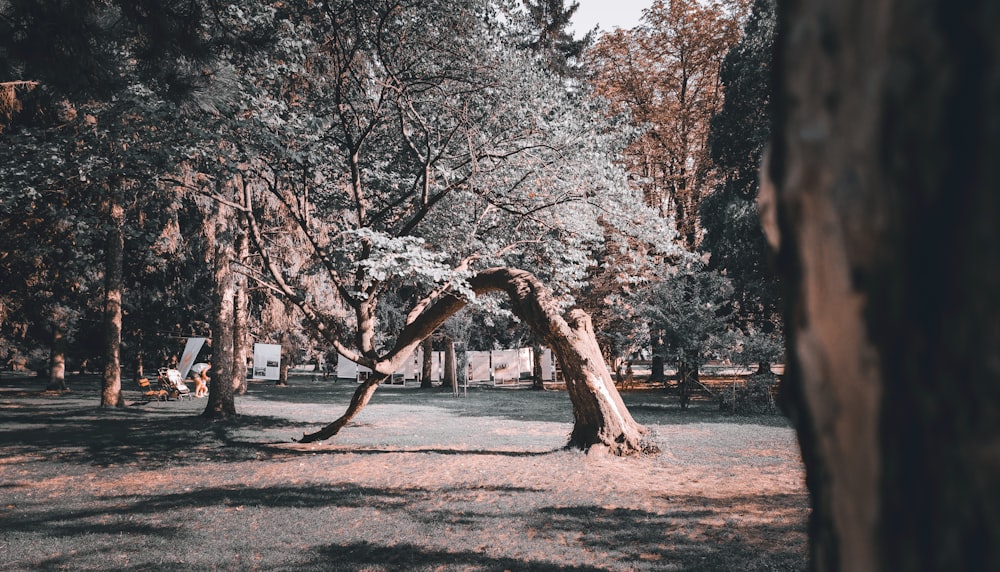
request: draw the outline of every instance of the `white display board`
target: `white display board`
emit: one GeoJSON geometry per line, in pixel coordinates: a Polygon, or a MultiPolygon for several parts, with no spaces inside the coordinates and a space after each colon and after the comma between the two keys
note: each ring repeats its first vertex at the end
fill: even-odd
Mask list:
{"type": "Polygon", "coordinates": [[[187,339],[184,351],[176,369],[179,371],[181,379],[185,379],[207,339],[203,337],[192,337],[187,339]]]}
{"type": "Polygon", "coordinates": [[[253,379],[278,380],[280,376],[281,346],[278,344],[270,344],[254,343],[253,371],[253,379]]]}
{"type": "Polygon", "coordinates": [[[351,379],[357,381],[359,378],[359,374],[370,374],[372,370],[369,368],[360,365],[342,356],[338,360],[336,368],[338,379],[351,379]]]}
{"type": "Polygon", "coordinates": [[[520,361],[520,351],[516,350],[495,350],[491,352],[493,379],[496,381],[506,381],[519,379],[520,361]]]}
{"type": "Polygon", "coordinates": [[[434,351],[432,354],[432,377],[431,381],[444,381],[444,351],[434,351]]]}
{"type": "Polygon", "coordinates": [[[521,348],[519,351],[519,377],[533,378],[534,356],[534,352],[532,348],[521,348]]]}
{"type": "Polygon", "coordinates": [[[541,357],[542,379],[544,381],[553,381],[554,379],[555,367],[553,355],[551,349],[545,348],[542,353],[541,357]]]}
{"type": "Polygon", "coordinates": [[[422,368],[423,351],[417,349],[394,374],[402,374],[404,380],[415,380],[419,379],[422,368]]]}
{"type": "Polygon", "coordinates": [[[469,381],[473,382],[488,381],[492,380],[490,361],[490,352],[486,351],[468,351],[467,356],[469,367],[469,381]]]}

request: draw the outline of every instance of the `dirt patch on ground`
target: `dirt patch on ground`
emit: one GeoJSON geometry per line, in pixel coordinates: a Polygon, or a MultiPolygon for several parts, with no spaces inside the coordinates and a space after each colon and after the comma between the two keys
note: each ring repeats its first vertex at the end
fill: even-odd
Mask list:
{"type": "Polygon", "coordinates": [[[198,417],[206,401],[155,402],[114,411],[99,411],[96,380],[73,380],[71,394],[56,396],[35,394],[35,380],[4,380],[0,386],[0,551],[3,570],[445,570],[804,570],[808,503],[794,432],[778,417],[737,418],[722,415],[705,403],[684,413],[661,391],[628,392],[624,397],[637,420],[649,427],[663,452],[658,456],[620,459],[562,450],[571,428],[572,413],[566,393],[502,389],[471,389],[466,397],[408,387],[384,386],[353,424],[329,442],[304,445],[291,440],[339,416],[349,399],[354,384],[300,380],[285,388],[257,384],[236,403],[242,416],[228,423],[210,423],[198,417]]]}

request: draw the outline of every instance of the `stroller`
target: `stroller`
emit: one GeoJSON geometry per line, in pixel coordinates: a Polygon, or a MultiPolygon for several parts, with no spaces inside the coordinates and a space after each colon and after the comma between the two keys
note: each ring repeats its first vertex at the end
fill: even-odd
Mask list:
{"type": "Polygon", "coordinates": [[[158,369],[158,374],[157,378],[160,386],[167,392],[168,399],[180,399],[186,397],[192,397],[191,391],[184,382],[180,373],[177,369],[173,369],[162,367],[158,369]]]}

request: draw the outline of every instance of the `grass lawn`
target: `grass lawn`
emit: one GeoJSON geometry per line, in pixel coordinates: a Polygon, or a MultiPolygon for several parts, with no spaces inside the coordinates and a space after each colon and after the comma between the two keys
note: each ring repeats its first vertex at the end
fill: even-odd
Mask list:
{"type": "Polygon", "coordinates": [[[237,402],[240,418],[214,424],[200,419],[205,400],[135,404],[120,410],[100,411],[98,379],[72,378],[68,395],[43,395],[44,382],[33,378],[0,379],[0,570],[487,570],[492,571],[801,570],[806,567],[808,498],[794,433],[780,416],[740,418],[720,414],[705,402],[685,412],[659,390],[626,392],[623,397],[637,420],[650,428],[663,453],[656,456],[621,459],[562,450],[571,428],[572,410],[565,392],[504,389],[470,389],[466,397],[408,387],[383,386],[354,423],[328,442],[304,445],[291,440],[341,415],[355,385],[294,378],[290,387],[255,384],[237,402]]]}

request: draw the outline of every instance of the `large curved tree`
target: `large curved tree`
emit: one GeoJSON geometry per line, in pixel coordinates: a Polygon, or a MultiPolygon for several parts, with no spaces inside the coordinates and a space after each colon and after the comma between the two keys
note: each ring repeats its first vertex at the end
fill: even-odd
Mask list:
{"type": "Polygon", "coordinates": [[[265,91],[254,129],[267,130],[269,138],[249,137],[242,200],[262,264],[258,278],[295,305],[341,355],[375,370],[374,380],[360,387],[346,416],[306,440],[330,437],[368,400],[377,386],[450,314],[489,291],[506,292],[517,314],[550,343],[574,376],[567,380],[577,420],[571,443],[585,448],[599,443],[622,455],[639,451],[641,430],[622,405],[584,318],[574,314],[564,320],[567,290],[581,282],[603,235],[598,219],[622,228],[659,220],[629,190],[612,160],[619,148],[611,127],[596,119],[604,114],[588,97],[572,96],[518,43],[489,2],[477,0],[419,2],[382,0],[375,2],[333,2],[294,15],[277,44],[289,51],[273,56],[296,74],[260,78],[265,91]],[[534,276],[552,286],[555,295],[545,294],[534,276]],[[406,305],[388,308],[391,299],[406,305]]]}

